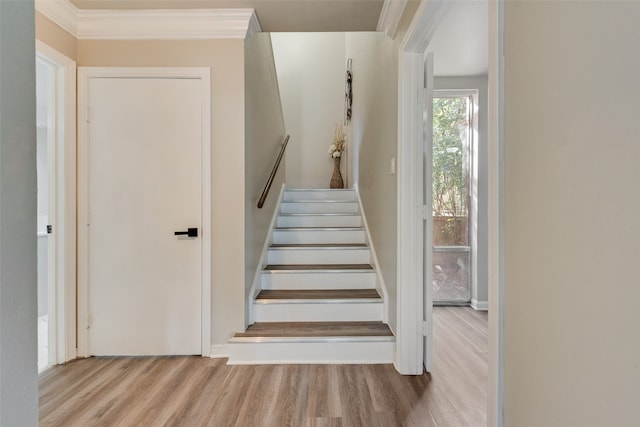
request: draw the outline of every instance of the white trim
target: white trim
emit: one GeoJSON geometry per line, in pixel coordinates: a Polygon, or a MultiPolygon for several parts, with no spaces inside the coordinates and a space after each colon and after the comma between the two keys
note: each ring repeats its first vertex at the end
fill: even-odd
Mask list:
{"type": "Polygon", "coordinates": [[[209,357],[212,358],[228,358],[229,356],[229,346],[227,345],[212,345],[210,346],[209,357]]]}
{"type": "Polygon", "coordinates": [[[471,307],[476,310],[479,311],[488,311],[489,307],[489,305],[488,301],[479,301],[475,299],[471,299],[471,307]]]}
{"type": "Polygon", "coordinates": [[[421,2],[416,12],[408,30],[400,52],[405,52],[424,53],[442,19],[449,7],[451,2],[447,0],[430,0],[421,2]]]}
{"type": "Polygon", "coordinates": [[[37,0],[35,9],[79,39],[156,39],[160,40],[173,39],[210,39],[231,38],[244,39],[256,32],[261,32],[261,27],[253,9],[176,9],[102,10],[78,9],[67,0],[37,0]]]}
{"type": "Polygon", "coordinates": [[[423,302],[422,241],[419,237],[422,233],[422,198],[419,194],[418,186],[422,181],[418,174],[418,159],[422,162],[422,104],[421,99],[422,87],[416,83],[424,80],[424,63],[422,54],[401,52],[399,65],[400,89],[400,98],[398,104],[398,182],[398,223],[397,227],[398,303],[397,350],[395,364],[397,370],[403,374],[421,374],[423,370],[421,335],[418,324],[422,322],[423,312],[423,302]]]}
{"type": "Polygon", "coordinates": [[[211,99],[211,68],[191,68],[180,72],[184,72],[187,76],[199,78],[201,82],[202,104],[202,139],[203,143],[202,150],[202,188],[202,257],[201,266],[202,270],[201,319],[201,346],[202,356],[209,356],[211,344],[212,314],[212,274],[211,267],[212,241],[213,237],[212,232],[212,150],[211,117],[212,112],[211,99]]]}
{"type": "Polygon", "coordinates": [[[377,26],[377,31],[383,31],[389,37],[393,39],[395,37],[399,23],[401,19],[408,0],[385,0],[380,15],[377,26]]]}
{"type": "Polygon", "coordinates": [[[488,151],[488,259],[488,301],[491,314],[488,320],[488,337],[489,341],[488,356],[488,406],[487,421],[489,427],[502,427],[504,423],[503,414],[504,390],[504,364],[503,357],[504,335],[504,275],[503,232],[504,166],[504,1],[488,1],[489,25],[489,56],[488,97],[488,137],[487,141],[488,151]]]}
{"type": "Polygon", "coordinates": [[[285,187],[285,183],[283,183],[281,187],[269,227],[267,236],[266,236],[262,251],[257,265],[252,284],[248,297],[249,303],[249,324],[253,324],[255,321],[255,310],[254,303],[255,299],[261,290],[261,282],[262,272],[267,264],[265,260],[267,259],[269,247],[272,243],[273,233],[274,227],[278,217],[280,204],[283,198],[285,187]]]}
{"type": "Polygon", "coordinates": [[[152,77],[201,79],[202,85],[202,210],[202,246],[201,341],[201,351],[203,356],[209,356],[211,347],[211,222],[211,96],[210,81],[211,69],[203,67],[179,68],[129,68],[107,67],[80,67],[78,73],[78,146],[78,268],[78,357],[90,357],[87,326],[89,324],[88,271],[88,261],[89,233],[85,225],[89,223],[88,206],[89,195],[88,180],[88,152],[89,130],[87,112],[88,100],[88,86],[90,78],[152,77]]]}
{"type": "MultiPolygon", "coordinates": [[[[376,289],[382,294],[383,304],[383,316],[382,321],[390,327],[389,322],[389,301],[387,289],[380,267],[371,235],[359,192],[358,182],[354,186],[356,197],[358,203],[363,225],[366,235],[366,240],[377,279],[377,284],[376,289]]],[[[395,334],[395,331],[391,331],[395,334]]]]}
{"type": "Polygon", "coordinates": [[[55,212],[49,223],[55,225],[51,239],[54,247],[53,278],[49,295],[50,307],[49,328],[55,341],[49,343],[49,358],[51,364],[60,364],[76,358],[76,191],[76,62],[61,53],[36,39],[36,53],[39,58],[55,67],[55,128],[56,132],[54,136],[55,144],[52,162],[55,175],[54,189],[50,194],[50,204],[53,200],[55,212]]]}
{"type": "Polygon", "coordinates": [[[433,98],[452,98],[473,96],[478,97],[479,95],[479,89],[475,88],[471,88],[467,89],[434,89],[433,98]]]}
{"type": "Polygon", "coordinates": [[[383,364],[392,361],[395,348],[393,341],[387,340],[369,340],[350,337],[342,341],[328,340],[308,341],[304,342],[283,340],[278,342],[269,341],[265,342],[234,342],[229,345],[229,357],[227,365],[277,364],[383,364]]]}
{"type": "Polygon", "coordinates": [[[36,11],[42,14],[68,32],[72,35],[76,37],[78,36],[79,12],[78,8],[72,4],[69,0],[35,0],[35,7],[36,11]]]}
{"type": "Polygon", "coordinates": [[[249,38],[252,35],[256,33],[262,32],[261,26],[260,24],[257,16],[254,9],[251,9],[251,14],[249,19],[248,26],[245,36],[245,38],[249,38]]]}
{"type": "Polygon", "coordinates": [[[420,263],[418,275],[422,271],[423,293],[423,317],[419,320],[424,320],[423,334],[425,337],[422,344],[422,356],[425,369],[430,372],[433,368],[433,348],[434,344],[433,335],[433,242],[433,228],[432,203],[433,149],[433,124],[434,56],[433,52],[427,52],[423,67],[424,79],[424,86],[422,103],[418,109],[422,124],[422,135],[429,135],[421,138],[421,144],[417,147],[423,154],[418,156],[417,162],[418,182],[418,197],[422,197],[422,203],[424,207],[424,221],[421,221],[422,227],[421,233],[422,239],[419,244],[421,251],[420,263]],[[426,110],[428,114],[428,120],[424,119],[426,110]]]}

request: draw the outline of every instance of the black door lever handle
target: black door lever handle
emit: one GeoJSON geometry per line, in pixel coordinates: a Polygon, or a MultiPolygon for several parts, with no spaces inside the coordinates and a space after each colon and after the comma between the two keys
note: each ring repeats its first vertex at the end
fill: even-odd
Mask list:
{"type": "Polygon", "coordinates": [[[189,237],[198,237],[198,228],[188,228],[187,231],[178,231],[174,232],[174,235],[186,235],[189,237]]]}

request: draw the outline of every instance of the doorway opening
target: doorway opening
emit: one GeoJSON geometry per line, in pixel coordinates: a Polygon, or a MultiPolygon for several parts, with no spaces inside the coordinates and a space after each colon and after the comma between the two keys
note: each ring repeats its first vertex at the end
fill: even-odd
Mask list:
{"type": "Polygon", "coordinates": [[[433,254],[433,301],[435,305],[468,305],[472,298],[472,279],[476,274],[472,256],[476,251],[477,233],[477,151],[477,104],[478,92],[474,90],[467,91],[434,91],[433,106],[432,184],[433,254]]]}

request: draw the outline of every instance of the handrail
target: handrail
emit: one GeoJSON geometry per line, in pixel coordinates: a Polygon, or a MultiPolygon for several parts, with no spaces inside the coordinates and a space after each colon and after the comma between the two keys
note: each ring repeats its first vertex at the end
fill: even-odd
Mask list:
{"type": "Polygon", "coordinates": [[[257,206],[260,210],[262,208],[265,202],[267,196],[269,192],[278,169],[288,143],[290,136],[286,134],[283,144],[267,182],[260,198],[258,202],[257,206]]]}

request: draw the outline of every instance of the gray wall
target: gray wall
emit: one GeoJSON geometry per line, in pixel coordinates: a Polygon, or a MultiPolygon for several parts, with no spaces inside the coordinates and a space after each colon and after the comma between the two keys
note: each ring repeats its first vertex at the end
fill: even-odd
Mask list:
{"type": "Polygon", "coordinates": [[[488,160],[487,141],[487,76],[454,77],[435,77],[434,82],[435,89],[478,89],[478,159],[477,182],[477,252],[471,256],[475,260],[476,278],[472,282],[472,303],[486,305],[488,301],[488,240],[487,227],[488,221],[487,214],[488,206],[487,202],[488,180],[487,164],[488,160]]]}
{"type": "Polygon", "coordinates": [[[37,426],[38,420],[36,294],[36,136],[34,2],[26,0],[1,0],[0,5],[0,101],[0,380],[0,426],[37,426]]]}
{"type": "Polygon", "coordinates": [[[638,242],[640,238],[640,126],[638,100],[640,96],[640,2],[565,2],[507,1],[504,5],[504,417],[504,425],[521,427],[608,426],[640,426],[640,282],[638,268],[638,242]]]}

